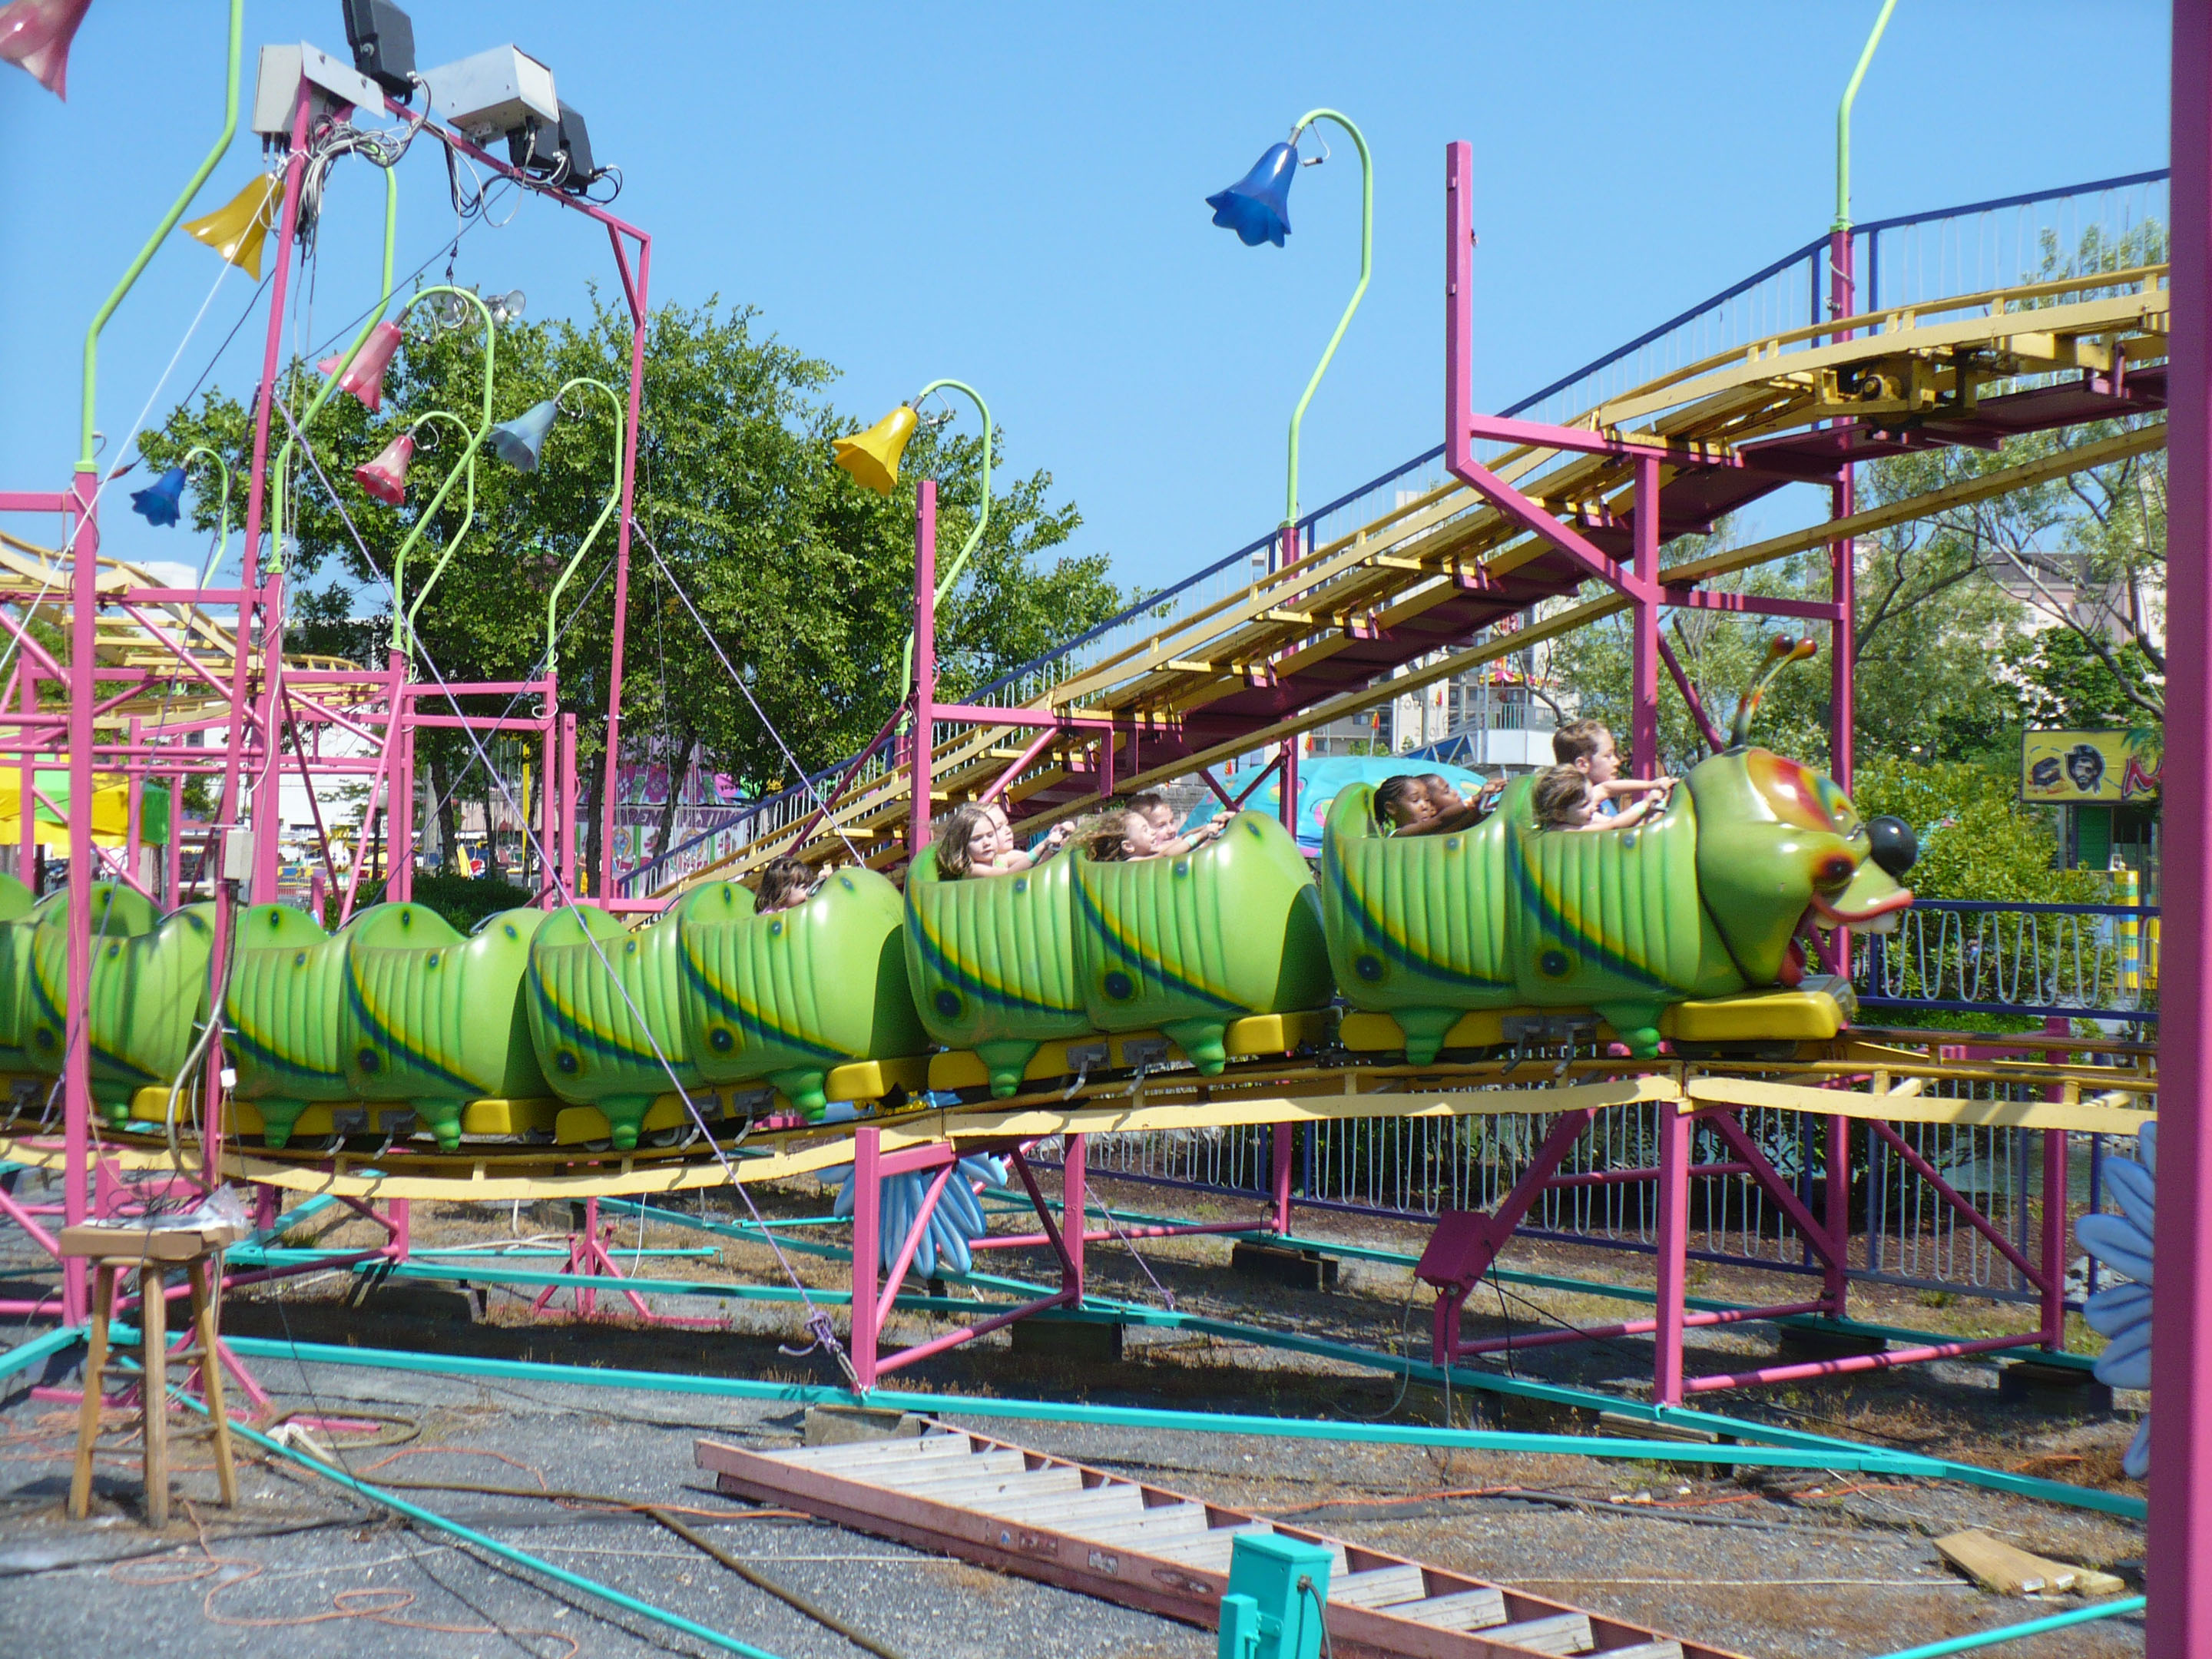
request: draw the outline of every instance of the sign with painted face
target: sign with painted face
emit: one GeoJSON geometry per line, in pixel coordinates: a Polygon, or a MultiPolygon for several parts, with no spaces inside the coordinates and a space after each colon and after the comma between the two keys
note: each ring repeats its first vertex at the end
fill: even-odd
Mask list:
{"type": "Polygon", "coordinates": [[[2048,805],[2130,804],[2151,801],[2158,798],[2162,757],[2161,734],[2154,728],[2141,727],[2103,730],[2029,730],[2023,734],[2021,799],[2027,802],[2048,805]]]}

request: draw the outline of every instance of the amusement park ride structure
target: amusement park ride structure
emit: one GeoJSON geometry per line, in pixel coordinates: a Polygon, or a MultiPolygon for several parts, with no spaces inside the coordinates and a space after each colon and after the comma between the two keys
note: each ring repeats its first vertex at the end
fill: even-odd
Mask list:
{"type": "MultiPolygon", "coordinates": [[[[265,1228],[287,1190],[334,1199],[379,1220],[390,1243],[368,1255],[403,1261],[412,1198],[635,1200],[854,1166],[850,1380],[866,1390],[884,1372],[1047,1309],[1080,1312],[1085,1244],[1146,1230],[1091,1230],[1086,1138],[1242,1127],[1272,1130],[1267,1212],[1213,1231],[1290,1235],[1295,1133],[1353,1117],[1546,1116],[1549,1136],[1495,1211],[1446,1212],[1420,1275],[1438,1290],[1432,1357],[1444,1368],[1498,1346],[1460,1333],[1461,1310],[1529,1205],[1558,1182],[1560,1154],[1601,1114],[1656,1107],[1656,1166],[1619,1174],[1656,1185],[1656,1309],[1609,1331],[1656,1338],[1654,1400],[2012,1347],[2063,1348],[2069,1133],[2132,1134],[2154,1110],[2159,1074],[2150,1049],[2057,1034],[1969,1049],[1842,1031],[1785,1056],[1635,1061],[1602,1050],[1568,1054],[1540,1085],[1509,1062],[1448,1058],[1419,1066],[1296,1031],[1203,1079],[1127,1045],[1013,1098],[880,1109],[858,1125],[710,1118],[677,1089],[665,1145],[556,1139],[465,1146],[456,1152],[396,1143],[394,1133],[325,1146],[241,1146],[218,1038],[207,1042],[197,1087],[134,1109],[96,1158],[90,1019],[94,872],[140,885],[136,805],[144,791],[220,785],[208,867],[216,975],[244,906],[278,898],[278,780],[366,778],[388,825],[392,897],[406,899],[412,859],[414,733],[427,726],[520,735],[542,746],[547,785],[535,834],[549,874],[539,902],[575,906],[575,716],[562,708],[550,637],[544,672],[520,682],[453,684],[413,642],[393,562],[395,638],[386,665],[287,658],[282,538],[270,494],[270,441],[336,497],[307,428],[391,308],[388,231],[383,297],[319,396],[296,417],[284,403],[281,351],[294,244],[314,148],[327,131],[323,97],[303,78],[292,99],[240,566],[234,584],[173,588],[99,555],[103,478],[93,456],[93,364],[100,329],[228,149],[237,123],[242,0],[232,0],[225,119],[220,138],[92,326],[86,345],[83,451],[68,488],[0,493],[0,513],[60,515],[58,552],[9,538],[0,558],[0,619],[10,642],[0,690],[0,771],[18,775],[27,861],[40,762],[66,763],[73,805],[105,777],[127,781],[131,839],[120,860],[96,842],[89,809],[70,811],[68,1008],[58,1146],[33,1100],[8,1128],[4,1155],[63,1175],[62,1218],[70,1224],[124,1195],[113,1172],[257,1185],[265,1228]],[[2042,1137],[2044,1230],[2031,1255],[1921,1159],[1916,1172],[2013,1259],[2039,1304],[2037,1328],[1844,1358],[1685,1376],[1686,1327],[1747,1319],[1846,1321],[1853,1124],[1917,1157],[1889,1126],[1913,1121],[2002,1125],[2042,1137]],[[894,1355],[878,1351],[902,1279],[957,1160],[1004,1152],[1032,1200],[1060,1279],[1045,1295],[894,1355]],[[1700,1313],[1686,1297],[1692,1134],[1701,1124],[1771,1196],[1820,1258],[1818,1296],[1762,1309],[1700,1313]],[[1827,1191],[1817,1206],[1735,1124],[1747,1107],[1802,1115],[1828,1137],[1827,1191]],[[917,1173],[930,1185],[888,1250],[877,1182],[917,1173]],[[1040,1142],[1059,1139],[1062,1190],[1056,1219],[1027,1159],[1040,1142]],[[464,712],[469,696],[529,700],[527,715],[464,712]],[[197,1121],[198,1158],[175,1153],[180,1122],[197,1121]],[[323,736],[343,733],[367,753],[323,753],[323,736]],[[1938,1098],[1964,1083],[2008,1098],[1938,1098]]],[[[2205,341],[2201,313],[2176,315],[2183,285],[2201,307],[2209,249],[2206,147],[2212,138],[2198,88],[2180,97],[2184,75],[2212,68],[2202,7],[2176,7],[2175,259],[1861,307],[1856,256],[1875,245],[1839,222],[1823,261],[1828,273],[1814,319],[1675,368],[1563,422],[1480,415],[1472,404],[1474,156],[1468,144],[1446,149],[1443,299],[1448,482],[1313,546],[1294,526],[1279,556],[1237,590],[1085,660],[1007,706],[941,697],[935,680],[935,485],[919,489],[912,690],[883,731],[823,786],[796,790],[720,861],[632,897],[600,896],[605,911],[659,912],[706,880],[746,875],[781,854],[893,872],[927,843],[933,806],[1004,799],[1018,823],[1192,775],[1235,805],[1212,767],[1275,749],[1270,769],[1290,775],[1301,732],[1527,647],[1625,612],[1633,664],[1631,765],[1656,770],[1662,672],[1717,752],[1725,741],[1659,629],[1669,608],[1769,617],[1824,635],[1830,646],[1832,774],[1851,778],[1855,539],[1972,501],[2163,447],[2169,396],[2198,452],[2172,458],[2176,696],[2203,614],[2205,341]],[[1856,462],[2098,423],[2118,428],[2095,440],[1861,510],[1851,489],[1856,462]],[[1826,490],[1823,522],[1667,562],[1674,539],[1793,484],[1826,490]],[[1826,550],[1828,595],[1759,598],[1722,580],[1759,565],[1826,550]]],[[[382,113],[534,198],[605,229],[635,325],[627,396],[617,396],[614,629],[602,844],[610,850],[651,239],[586,198],[387,98],[382,113]]],[[[2169,1012],[2202,999],[2203,767],[2169,749],[2166,936],[2169,1012]]],[[[2164,1154],[2179,1189],[2160,1251],[2200,1260],[2197,1203],[2212,1157],[2177,1124],[2164,1154]]],[[[2193,1435],[2184,1469],[2212,1464],[2212,1438],[2178,1395],[2194,1389],[2203,1339],[2160,1346],[2161,1427],[2193,1435]]],[[[2212,1553],[2212,1497],[2160,1498],[2190,1562],[2212,1553]]],[[[81,1326],[88,1316],[82,1264],[65,1264],[59,1315],[81,1326]]],[[[2212,1571],[2171,1616],[2212,1631],[2212,1571]]],[[[38,1213],[0,1190],[0,1207],[35,1240],[49,1239],[38,1213]]],[[[448,490],[489,438],[492,386],[448,490]]],[[[571,1254],[580,1273],[612,1265],[591,1246],[571,1254]]],[[[402,328],[433,289],[410,296],[390,318],[402,328]]],[[[174,830],[163,897],[179,892],[174,830]]],[[[1849,940],[1832,943],[1830,969],[1848,971],[1849,940]]]]}

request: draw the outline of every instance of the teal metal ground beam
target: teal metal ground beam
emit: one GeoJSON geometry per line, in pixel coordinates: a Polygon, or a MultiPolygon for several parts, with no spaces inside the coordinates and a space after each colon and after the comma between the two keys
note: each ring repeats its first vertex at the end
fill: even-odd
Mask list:
{"type": "Polygon", "coordinates": [[[1976,1650],[2094,1621],[2143,1612],[2147,1606],[2147,1597],[2138,1595],[2101,1605],[2085,1607],[2022,1623],[1950,1638],[1882,1656],[1879,1659],[1943,1659],[1948,1656],[1976,1650]]]}

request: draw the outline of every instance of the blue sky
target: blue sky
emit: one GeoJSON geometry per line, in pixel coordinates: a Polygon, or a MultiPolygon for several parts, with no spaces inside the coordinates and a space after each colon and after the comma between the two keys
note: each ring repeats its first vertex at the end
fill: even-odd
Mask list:
{"type": "MultiPolygon", "coordinates": [[[[864,422],[939,374],[972,380],[990,398],[1014,469],[1048,468],[1086,516],[1077,545],[1110,552],[1123,583],[1170,580],[1265,532],[1281,514],[1284,426],[1356,274],[1358,175],[1349,144],[1296,183],[1288,247],[1244,249],[1202,206],[1310,106],[1336,106],[1361,122],[1377,159],[1374,284],[1305,424],[1303,495],[1316,505],[1440,441],[1442,149],[1464,137],[1477,154],[1477,404],[1498,408],[1824,230],[1832,213],[1834,107],[1876,3],[1329,6],[781,6],[539,0],[530,5],[421,2],[411,9],[425,67],[512,40],[546,63],[627,183],[617,210],[654,235],[653,299],[750,303],[784,340],[840,368],[835,401],[864,422]]],[[[220,125],[222,0],[95,0],[76,46],[66,105],[1,66],[0,477],[9,488],[59,488],[72,459],[83,326],[220,125]]],[[[1862,221],[2155,167],[2166,157],[2166,8],[2151,3],[1902,0],[1856,107],[1853,205],[1862,221]]],[[[237,272],[208,301],[219,262],[180,236],[164,247],[104,339],[98,416],[113,454],[198,310],[209,307],[157,410],[201,376],[251,290],[237,272]]],[[[527,292],[534,318],[582,310],[591,279],[614,287],[604,237],[580,218],[532,204],[504,228],[476,228],[460,243],[459,279],[527,292]]],[[[358,161],[335,174],[313,297],[317,340],[372,300],[381,184],[358,161]]],[[[402,169],[402,271],[442,252],[454,223],[434,150],[418,149],[402,169]]],[[[304,39],[344,53],[337,0],[248,3],[248,86],[255,44],[304,39]]],[[[197,558],[182,537],[109,513],[109,551],[149,559],[197,558]]],[[[259,166],[258,143],[241,134],[197,210],[224,202],[259,166]]],[[[212,382],[245,392],[259,360],[258,319],[212,368],[212,382]]]]}

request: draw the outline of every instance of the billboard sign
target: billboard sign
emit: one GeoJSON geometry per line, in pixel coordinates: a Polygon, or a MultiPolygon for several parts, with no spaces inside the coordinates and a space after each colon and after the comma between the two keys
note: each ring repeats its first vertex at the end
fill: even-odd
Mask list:
{"type": "Polygon", "coordinates": [[[2029,730],[2023,734],[2021,798],[2028,803],[2057,805],[2147,804],[2157,799],[2162,757],[2160,733],[2154,728],[2140,727],[2099,730],[2029,730]]]}

